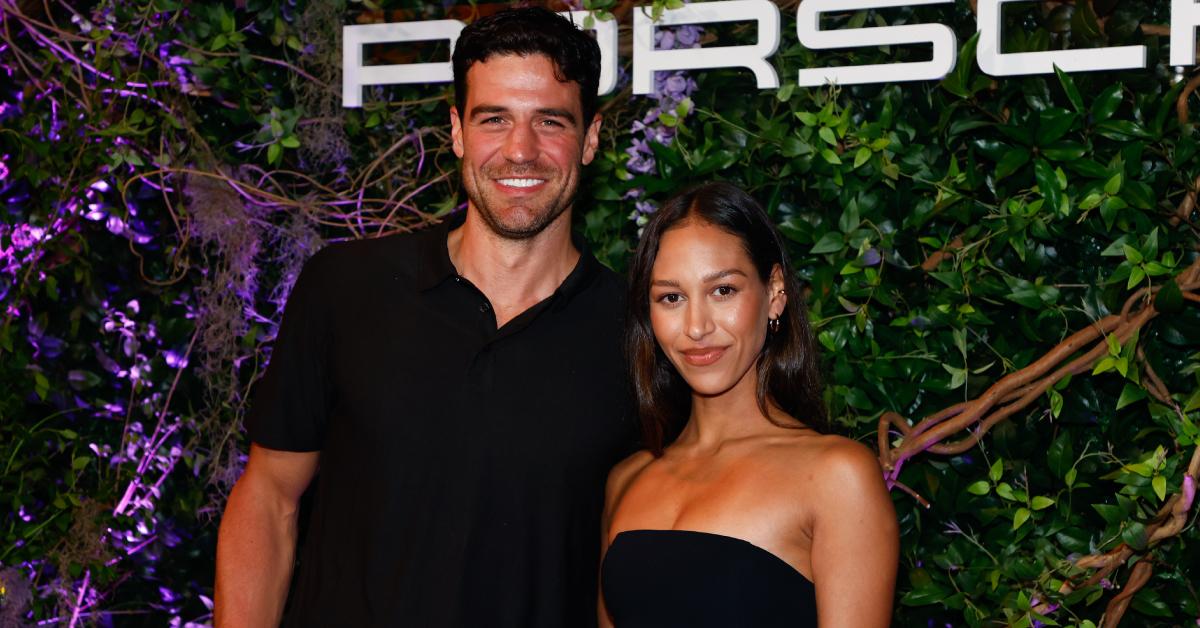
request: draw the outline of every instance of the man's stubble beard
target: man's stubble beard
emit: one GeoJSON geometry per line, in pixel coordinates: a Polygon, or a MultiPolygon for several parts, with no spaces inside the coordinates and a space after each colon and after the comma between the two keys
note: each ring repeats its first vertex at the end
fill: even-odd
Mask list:
{"type": "MultiPolygon", "coordinates": [[[[475,184],[464,176],[464,187],[473,206],[477,209],[480,216],[491,231],[502,238],[510,240],[528,240],[538,235],[563,214],[572,204],[579,186],[578,176],[569,177],[560,193],[553,198],[546,199],[538,211],[529,211],[528,206],[525,212],[509,212],[519,214],[524,213],[532,218],[524,224],[516,225],[504,223],[501,218],[475,184]]],[[[537,176],[543,174],[536,171],[521,172],[505,171],[503,176],[510,177],[537,176]]],[[[485,181],[497,177],[484,171],[482,174],[485,181]]],[[[548,181],[553,180],[549,177],[544,178],[548,181]]]]}

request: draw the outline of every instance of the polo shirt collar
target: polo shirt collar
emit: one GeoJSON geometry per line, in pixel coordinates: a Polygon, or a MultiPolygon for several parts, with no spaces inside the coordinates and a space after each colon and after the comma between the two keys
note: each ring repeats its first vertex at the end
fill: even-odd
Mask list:
{"type": "MultiPolygon", "coordinates": [[[[427,229],[416,271],[417,288],[422,291],[429,290],[458,275],[449,256],[447,245],[447,238],[450,231],[462,224],[465,219],[465,211],[455,214],[438,224],[427,229]]],[[[555,295],[570,297],[583,291],[600,270],[601,265],[591,252],[585,241],[574,231],[571,236],[574,247],[581,253],[575,266],[555,291],[555,295]]]]}

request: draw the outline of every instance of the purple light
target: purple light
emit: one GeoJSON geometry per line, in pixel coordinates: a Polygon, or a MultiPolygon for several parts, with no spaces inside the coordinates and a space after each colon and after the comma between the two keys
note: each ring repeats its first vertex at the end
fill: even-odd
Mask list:
{"type": "Polygon", "coordinates": [[[165,361],[170,368],[185,368],[188,364],[187,358],[172,350],[167,350],[164,354],[165,361]]]}
{"type": "Polygon", "coordinates": [[[109,216],[106,225],[108,230],[115,235],[122,235],[124,231],[125,227],[124,221],[120,218],[116,216],[109,216]]]}

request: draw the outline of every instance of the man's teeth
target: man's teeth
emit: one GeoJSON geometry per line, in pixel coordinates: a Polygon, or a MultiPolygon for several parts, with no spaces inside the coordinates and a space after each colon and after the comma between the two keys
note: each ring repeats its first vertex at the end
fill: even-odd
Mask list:
{"type": "Polygon", "coordinates": [[[544,182],[544,179],[524,178],[508,178],[504,179],[499,179],[499,182],[504,185],[512,187],[526,188],[534,186],[544,182]]]}

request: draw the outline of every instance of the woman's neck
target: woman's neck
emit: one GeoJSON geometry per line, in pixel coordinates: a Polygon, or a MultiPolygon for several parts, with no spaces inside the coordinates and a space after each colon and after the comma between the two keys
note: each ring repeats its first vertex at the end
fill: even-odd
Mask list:
{"type": "Polygon", "coordinates": [[[728,390],[716,395],[702,395],[693,393],[691,413],[688,422],[674,443],[686,448],[704,451],[714,451],[727,441],[763,434],[775,428],[758,404],[757,393],[757,368],[751,367],[738,383],[728,390]]]}

